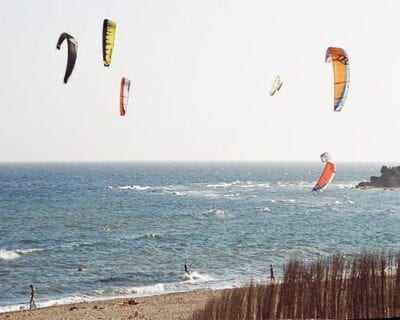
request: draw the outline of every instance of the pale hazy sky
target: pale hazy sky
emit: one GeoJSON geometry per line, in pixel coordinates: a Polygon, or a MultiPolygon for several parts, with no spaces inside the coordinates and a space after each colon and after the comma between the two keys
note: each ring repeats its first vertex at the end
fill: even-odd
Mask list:
{"type": "Polygon", "coordinates": [[[400,125],[400,59],[399,55],[400,1],[394,0],[275,0],[148,0],[136,1],[28,0],[2,1],[1,5],[0,59],[1,63],[0,92],[0,161],[141,160],[203,160],[318,161],[322,152],[329,151],[337,161],[400,161],[399,133],[400,125]],[[324,62],[327,46],[344,47],[348,53],[351,72],[349,95],[342,112],[333,113],[333,66],[324,62]],[[79,43],[77,63],[67,85],[63,84],[67,52],[65,43],[60,52],[54,49],[61,32],[69,32],[79,43]],[[103,68],[101,44],[103,18],[113,19],[117,25],[111,68],[103,68]],[[133,88],[126,118],[119,117],[119,84],[122,76],[131,78],[133,88]],[[279,73],[284,83],[280,92],[271,98],[268,94],[273,78],[279,73]]]}

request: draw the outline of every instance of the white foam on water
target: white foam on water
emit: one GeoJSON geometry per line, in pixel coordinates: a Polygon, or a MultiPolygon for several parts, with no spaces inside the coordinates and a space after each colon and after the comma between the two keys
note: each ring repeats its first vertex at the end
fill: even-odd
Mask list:
{"type": "MultiPolygon", "coordinates": [[[[189,291],[195,289],[193,286],[199,285],[215,280],[213,277],[196,271],[192,271],[189,275],[185,274],[181,276],[181,281],[173,283],[163,284],[165,283],[157,283],[153,285],[141,286],[133,286],[122,288],[103,289],[95,290],[90,293],[70,296],[62,298],[52,299],[44,301],[36,301],[36,308],[41,308],[58,305],[62,305],[86,302],[104,301],[104,300],[140,297],[183,291],[189,291]]],[[[0,313],[16,311],[29,309],[29,303],[19,303],[14,305],[2,306],[0,308],[0,313]]],[[[217,290],[220,287],[216,287],[217,290]]]]}
{"type": "Polygon", "coordinates": [[[194,284],[207,282],[215,280],[215,279],[208,275],[203,275],[196,271],[193,271],[189,273],[190,274],[184,273],[181,278],[184,281],[181,283],[185,283],[194,284]]]}
{"type": "Polygon", "coordinates": [[[355,188],[355,184],[350,184],[346,183],[348,184],[342,183],[332,183],[332,186],[336,187],[340,189],[348,189],[352,188],[351,189],[355,188]]]}
{"type": "Polygon", "coordinates": [[[111,224],[106,224],[104,225],[99,227],[99,231],[106,232],[111,232],[116,230],[120,228],[121,225],[117,223],[113,223],[111,224]]]}
{"type": "Polygon", "coordinates": [[[156,233],[147,233],[142,237],[147,238],[155,238],[160,237],[160,235],[156,233]]]}
{"type": "Polygon", "coordinates": [[[270,208],[266,207],[262,210],[265,212],[270,212],[271,211],[270,208]]]}
{"type": "Polygon", "coordinates": [[[206,211],[198,212],[193,213],[194,216],[212,216],[219,217],[221,218],[225,216],[225,211],[220,209],[216,209],[214,208],[206,211]]]}
{"type": "Polygon", "coordinates": [[[200,191],[189,191],[185,194],[191,196],[203,197],[212,198],[217,198],[223,196],[222,194],[212,193],[211,193],[208,191],[204,191],[198,190],[200,191]]]}
{"type": "MultiPolygon", "coordinates": [[[[58,305],[62,305],[85,302],[100,301],[118,298],[125,298],[151,295],[160,294],[165,292],[165,285],[161,283],[153,285],[140,287],[132,287],[111,289],[97,290],[93,291],[92,294],[88,295],[84,294],[80,295],[69,296],[64,298],[55,299],[51,299],[44,301],[36,301],[36,308],[41,308],[58,305]]],[[[29,303],[20,303],[18,304],[4,306],[0,307],[0,313],[23,310],[29,310],[29,303]]]]}
{"type": "Polygon", "coordinates": [[[11,251],[0,249],[0,259],[3,260],[12,260],[16,259],[21,256],[17,253],[13,251],[11,251]]]}
{"type": "Polygon", "coordinates": [[[152,187],[150,186],[131,185],[128,185],[124,186],[118,186],[118,189],[123,190],[132,190],[143,191],[152,189],[152,187]]]}
{"type": "Polygon", "coordinates": [[[157,284],[148,286],[138,287],[134,287],[133,289],[134,293],[141,295],[146,295],[151,294],[160,293],[165,291],[165,286],[163,283],[159,283],[157,284]]]}
{"type": "Polygon", "coordinates": [[[297,201],[294,199],[277,199],[279,200],[272,201],[270,202],[274,202],[287,203],[294,203],[297,201]]]}
{"type": "Polygon", "coordinates": [[[206,188],[210,188],[214,189],[221,188],[237,187],[242,188],[250,188],[263,187],[268,188],[271,186],[267,183],[265,183],[250,181],[251,180],[245,181],[236,180],[232,182],[224,182],[209,184],[206,185],[206,188]]]}
{"type": "Polygon", "coordinates": [[[222,183],[211,184],[207,184],[206,187],[209,188],[226,188],[231,186],[235,183],[231,182],[233,183],[222,182],[222,183]]]}
{"type": "Polygon", "coordinates": [[[24,255],[30,254],[34,252],[46,250],[44,249],[32,248],[34,249],[26,249],[10,250],[0,249],[0,260],[11,261],[9,260],[14,260],[24,255]]]}
{"type": "Polygon", "coordinates": [[[220,217],[223,217],[225,213],[224,210],[218,209],[211,209],[206,213],[220,217]]]}
{"type": "Polygon", "coordinates": [[[93,293],[94,296],[101,297],[126,297],[134,295],[136,296],[145,295],[149,295],[153,294],[162,293],[165,291],[165,286],[162,282],[157,284],[140,287],[135,286],[129,287],[118,288],[108,289],[95,290],[93,293]]]}
{"type": "Polygon", "coordinates": [[[271,186],[267,183],[263,183],[250,181],[246,181],[244,184],[240,185],[240,187],[247,188],[257,188],[259,187],[268,188],[271,186]]]}
{"type": "MultiPolygon", "coordinates": [[[[36,307],[37,308],[43,308],[51,306],[78,303],[88,301],[90,301],[87,296],[83,295],[81,296],[71,296],[63,298],[57,299],[52,299],[44,301],[39,302],[35,301],[36,307]]],[[[0,307],[0,313],[8,312],[25,310],[29,310],[30,306],[29,303],[21,303],[17,304],[5,306],[0,307]]]]}
{"type": "Polygon", "coordinates": [[[313,188],[314,186],[314,184],[309,182],[302,181],[298,183],[298,186],[306,188],[313,188]]]}

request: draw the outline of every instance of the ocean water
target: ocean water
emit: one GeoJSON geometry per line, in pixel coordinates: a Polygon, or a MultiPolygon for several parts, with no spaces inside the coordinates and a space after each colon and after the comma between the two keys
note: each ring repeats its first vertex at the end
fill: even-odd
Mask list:
{"type": "Polygon", "coordinates": [[[379,173],[381,164],[337,164],[337,174],[332,184],[324,193],[316,195],[311,190],[323,167],[321,163],[182,163],[126,163],[0,164],[0,312],[27,308],[29,299],[29,284],[33,283],[37,289],[37,305],[42,306],[81,301],[106,299],[112,297],[131,297],[196,289],[234,287],[251,278],[262,279],[269,275],[269,265],[273,264],[278,277],[287,258],[296,256],[310,261],[339,252],[347,256],[366,250],[398,251],[400,243],[400,193],[396,190],[361,190],[353,188],[357,183],[379,173]],[[183,265],[189,265],[191,276],[185,277],[183,265]]]}

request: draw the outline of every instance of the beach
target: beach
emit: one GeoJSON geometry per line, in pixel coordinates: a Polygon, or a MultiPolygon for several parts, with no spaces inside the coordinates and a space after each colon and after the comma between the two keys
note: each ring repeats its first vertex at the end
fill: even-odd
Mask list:
{"type": "Polygon", "coordinates": [[[223,290],[199,290],[193,291],[167,294],[135,298],[134,300],[139,303],[135,305],[123,304],[129,299],[119,299],[79,303],[54,306],[29,310],[0,313],[0,319],[22,319],[26,320],[30,319],[55,320],[61,319],[66,320],[78,319],[82,320],[101,319],[130,319],[167,320],[190,319],[194,311],[200,309],[204,306],[208,299],[216,296],[220,294],[223,290]]]}

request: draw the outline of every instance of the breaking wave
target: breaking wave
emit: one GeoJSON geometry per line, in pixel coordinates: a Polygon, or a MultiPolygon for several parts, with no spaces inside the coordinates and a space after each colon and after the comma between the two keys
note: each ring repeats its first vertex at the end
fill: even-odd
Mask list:
{"type": "Polygon", "coordinates": [[[42,249],[34,248],[32,249],[28,249],[10,250],[0,249],[0,260],[6,260],[4,261],[14,260],[19,258],[23,255],[27,255],[33,253],[33,252],[42,251],[46,249],[42,249]]]}

